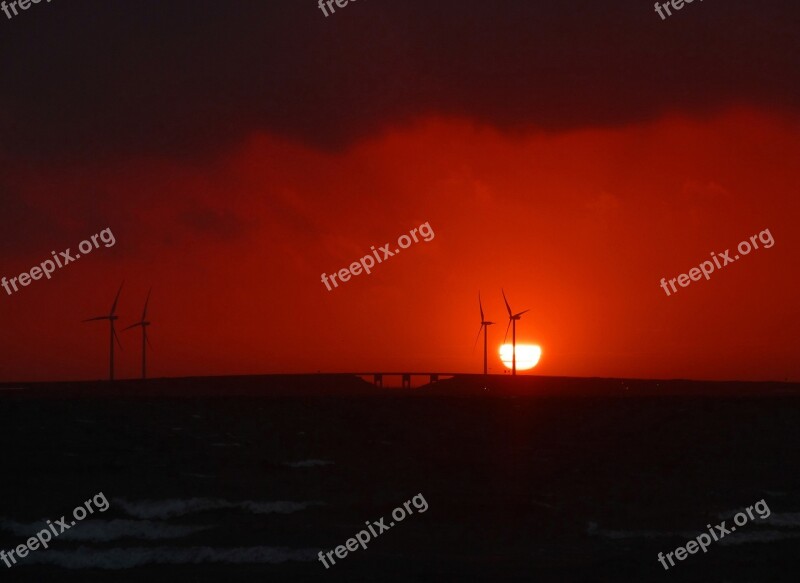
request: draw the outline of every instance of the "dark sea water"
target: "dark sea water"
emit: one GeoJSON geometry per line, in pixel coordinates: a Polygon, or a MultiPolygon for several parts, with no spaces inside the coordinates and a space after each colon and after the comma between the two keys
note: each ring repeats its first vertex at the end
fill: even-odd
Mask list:
{"type": "Polygon", "coordinates": [[[797,581],[800,569],[800,399],[790,396],[754,397],[450,397],[417,395],[372,397],[34,398],[5,395],[0,402],[3,473],[0,501],[0,548],[8,551],[42,528],[45,519],[56,520],[101,491],[111,504],[107,512],[93,514],[10,569],[0,563],[1,580],[78,582],[245,581],[373,581],[744,582],[797,581]],[[722,520],[763,499],[771,512],[665,572],[657,559],[722,520]],[[420,493],[428,505],[327,569],[316,559],[318,550],[331,551],[380,518],[420,493]]]}

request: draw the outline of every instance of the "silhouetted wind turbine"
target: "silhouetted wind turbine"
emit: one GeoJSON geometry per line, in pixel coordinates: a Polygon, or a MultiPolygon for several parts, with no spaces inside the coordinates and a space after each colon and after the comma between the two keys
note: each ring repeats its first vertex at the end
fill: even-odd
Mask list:
{"type": "Polygon", "coordinates": [[[151,323],[147,321],[147,312],[151,291],[149,289],[143,312],[141,321],[129,326],[122,331],[126,331],[139,326],[142,328],[142,378],[146,380],[146,345],[150,345],[147,333],[147,328],[151,323]]]}
{"type": "Polygon", "coordinates": [[[117,336],[114,323],[117,319],[116,312],[117,303],[124,283],[123,281],[116,296],[109,315],[92,318],[82,321],[85,322],[105,320],[109,320],[110,326],[110,380],[114,381],[114,341],[116,340],[121,350],[122,346],[117,336]]]}
{"type": "Polygon", "coordinates": [[[504,290],[501,289],[509,317],[509,322],[504,339],[504,344],[507,337],[508,327],[512,327],[512,375],[516,375],[516,348],[515,337],[516,321],[521,319],[522,315],[531,310],[526,310],[516,314],[512,314],[512,311],[504,293],[504,290]]]}
{"type": "Polygon", "coordinates": [[[487,342],[488,326],[492,325],[495,323],[490,321],[486,321],[485,319],[479,292],[479,304],[481,319],[481,324],[475,343],[476,345],[482,330],[484,333],[484,375],[488,374],[487,373],[487,342]]]}

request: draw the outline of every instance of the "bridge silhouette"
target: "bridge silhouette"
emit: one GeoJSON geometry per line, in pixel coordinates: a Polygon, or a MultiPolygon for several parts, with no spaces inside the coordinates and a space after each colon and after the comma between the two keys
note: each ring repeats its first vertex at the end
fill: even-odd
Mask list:
{"type": "Polygon", "coordinates": [[[401,388],[411,388],[411,381],[412,377],[428,377],[430,384],[440,381],[440,377],[446,377],[450,378],[458,376],[463,376],[469,373],[441,372],[355,372],[350,374],[361,377],[372,377],[372,383],[378,387],[384,387],[384,377],[401,377],[401,388]]]}

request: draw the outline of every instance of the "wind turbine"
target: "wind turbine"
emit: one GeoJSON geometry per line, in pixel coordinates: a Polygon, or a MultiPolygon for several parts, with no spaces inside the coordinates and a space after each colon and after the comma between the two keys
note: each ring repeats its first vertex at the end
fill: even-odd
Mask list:
{"type": "Polygon", "coordinates": [[[487,342],[488,326],[495,324],[495,323],[490,321],[486,321],[485,319],[479,292],[479,304],[481,319],[481,325],[479,329],[478,335],[475,340],[476,345],[482,330],[484,333],[484,375],[488,374],[487,373],[487,342]]]}
{"type": "Polygon", "coordinates": [[[124,280],[119,289],[111,308],[109,315],[96,317],[85,320],[83,322],[97,321],[104,320],[109,320],[110,326],[110,380],[114,381],[114,341],[116,340],[121,350],[122,346],[115,331],[114,321],[117,320],[116,309],[121,290],[124,284],[124,280]]]}
{"type": "Polygon", "coordinates": [[[147,299],[145,303],[141,321],[131,325],[124,329],[123,332],[141,325],[142,331],[142,379],[146,379],[146,345],[150,345],[149,339],[147,335],[147,328],[151,323],[147,321],[147,312],[150,296],[152,289],[148,291],[147,299]]]}
{"type": "Polygon", "coordinates": [[[504,293],[504,290],[501,289],[509,317],[509,322],[504,339],[504,344],[507,337],[508,328],[512,326],[512,375],[516,375],[516,343],[515,339],[516,321],[520,320],[522,315],[530,310],[523,311],[516,314],[512,314],[512,311],[504,293]]]}

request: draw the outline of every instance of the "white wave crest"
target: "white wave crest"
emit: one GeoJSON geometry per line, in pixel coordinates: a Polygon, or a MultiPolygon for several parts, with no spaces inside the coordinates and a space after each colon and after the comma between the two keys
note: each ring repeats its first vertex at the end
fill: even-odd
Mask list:
{"type": "Polygon", "coordinates": [[[796,527],[800,526],[800,513],[774,513],[764,520],[765,523],[775,526],[781,526],[796,527]]]}
{"type": "Polygon", "coordinates": [[[743,532],[737,529],[736,532],[726,536],[719,541],[719,544],[724,546],[745,544],[752,543],[763,543],[796,538],[800,537],[800,533],[795,533],[783,531],[763,530],[748,532],[743,532]]]}
{"type": "MultiPolygon", "coordinates": [[[[117,519],[109,521],[99,520],[86,520],[78,522],[68,530],[58,535],[59,540],[87,542],[102,542],[130,538],[146,540],[156,540],[181,538],[211,528],[207,526],[194,526],[172,525],[147,521],[117,519]]],[[[49,530],[44,520],[34,523],[20,523],[15,521],[3,520],[0,524],[0,528],[17,536],[28,538],[43,530],[49,530]]]]}
{"type": "Polygon", "coordinates": [[[176,499],[131,501],[124,499],[112,499],[112,506],[121,509],[130,516],[142,519],[167,519],[211,510],[230,509],[241,509],[257,514],[267,514],[272,513],[287,514],[300,511],[313,506],[323,505],[321,502],[294,502],[288,501],[260,502],[250,501],[234,502],[223,499],[201,498],[193,498],[189,499],[176,499]]]}
{"type": "Polygon", "coordinates": [[[114,570],[129,569],[152,564],[175,565],[214,563],[240,564],[247,563],[266,563],[277,564],[289,561],[306,562],[317,560],[318,549],[293,549],[278,547],[221,548],[203,547],[175,548],[168,547],[101,549],[81,547],[73,551],[63,551],[50,549],[45,552],[34,552],[18,563],[17,568],[28,565],[41,564],[52,565],[68,569],[94,569],[114,570]]]}

